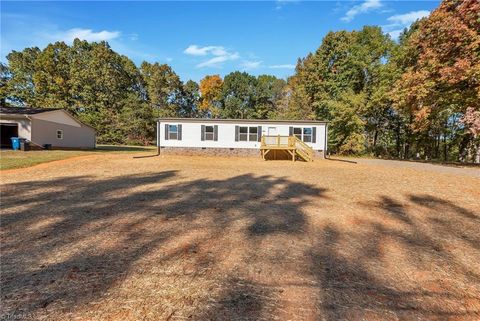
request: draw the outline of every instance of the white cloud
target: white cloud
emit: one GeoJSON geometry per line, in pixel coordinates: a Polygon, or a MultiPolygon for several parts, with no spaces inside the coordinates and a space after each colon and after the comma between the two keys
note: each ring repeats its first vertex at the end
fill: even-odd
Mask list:
{"type": "Polygon", "coordinates": [[[217,56],[203,62],[196,65],[197,68],[210,67],[214,67],[218,68],[222,67],[222,63],[224,62],[238,59],[240,57],[238,53],[228,53],[228,54],[221,56],[217,56]]]}
{"type": "Polygon", "coordinates": [[[260,67],[262,63],[262,61],[252,61],[246,60],[242,62],[241,67],[245,70],[247,70],[256,69],[260,67]]]}
{"type": "Polygon", "coordinates": [[[277,0],[275,9],[277,10],[281,10],[285,5],[292,3],[297,3],[301,0],[277,0]]]}
{"type": "Polygon", "coordinates": [[[353,20],[357,15],[365,13],[381,8],[383,5],[380,0],[366,0],[362,3],[354,6],[347,11],[344,17],[341,18],[342,21],[349,22],[353,20]]]}
{"type": "Polygon", "coordinates": [[[77,38],[91,42],[110,41],[119,37],[121,33],[118,31],[109,31],[105,30],[97,32],[95,32],[91,29],[73,28],[68,30],[46,35],[56,41],[60,40],[69,43],[73,42],[74,39],[77,38]]]}
{"type": "Polygon", "coordinates": [[[227,61],[231,61],[240,58],[240,55],[236,52],[231,52],[226,49],[222,46],[206,46],[202,47],[197,45],[190,45],[182,52],[185,54],[195,56],[208,56],[212,57],[196,65],[197,68],[212,67],[221,68],[223,63],[227,61]]]}
{"type": "Polygon", "coordinates": [[[405,26],[409,25],[417,20],[427,16],[431,13],[427,10],[420,10],[418,11],[413,11],[408,13],[402,14],[394,15],[386,19],[389,21],[393,23],[394,24],[405,26]]]}
{"type": "Polygon", "coordinates": [[[222,56],[227,54],[227,52],[224,47],[220,46],[210,46],[200,47],[196,45],[190,45],[190,46],[186,48],[183,52],[186,54],[196,56],[205,56],[209,54],[211,54],[215,56],[222,56]]]}
{"type": "Polygon", "coordinates": [[[50,43],[58,41],[64,41],[70,45],[76,37],[84,40],[93,41],[108,41],[112,48],[114,50],[129,57],[139,64],[143,60],[152,61],[162,59],[166,53],[156,54],[151,54],[157,51],[135,39],[137,35],[134,33],[125,33],[113,30],[96,30],[91,28],[79,27],[69,29],[65,29],[54,23],[50,19],[50,17],[2,12],[2,30],[0,40],[0,61],[5,61],[5,56],[13,50],[20,51],[27,47],[32,47],[36,46],[42,49],[50,43]]]}
{"type": "Polygon", "coordinates": [[[133,41],[137,41],[139,39],[139,35],[136,33],[132,33],[129,35],[129,39],[133,41]]]}
{"type": "Polygon", "coordinates": [[[389,34],[392,39],[398,39],[400,35],[404,29],[409,27],[411,24],[417,20],[427,16],[431,13],[426,10],[420,10],[418,11],[414,11],[407,13],[403,14],[399,14],[391,16],[386,20],[390,22],[390,24],[382,26],[382,29],[388,34],[389,34]]]}
{"type": "Polygon", "coordinates": [[[278,65],[270,65],[269,68],[274,69],[294,69],[295,67],[295,65],[291,64],[282,64],[278,65]]]}

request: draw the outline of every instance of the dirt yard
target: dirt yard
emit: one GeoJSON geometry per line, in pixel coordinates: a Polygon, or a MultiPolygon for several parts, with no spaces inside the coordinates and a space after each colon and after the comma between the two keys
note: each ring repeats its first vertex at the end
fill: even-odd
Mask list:
{"type": "Polygon", "coordinates": [[[134,158],[129,154],[98,154],[26,168],[1,172],[1,320],[343,320],[480,320],[480,177],[474,173],[427,170],[413,167],[387,166],[381,163],[352,163],[322,160],[309,163],[282,161],[263,161],[259,158],[167,157],[134,158]]]}

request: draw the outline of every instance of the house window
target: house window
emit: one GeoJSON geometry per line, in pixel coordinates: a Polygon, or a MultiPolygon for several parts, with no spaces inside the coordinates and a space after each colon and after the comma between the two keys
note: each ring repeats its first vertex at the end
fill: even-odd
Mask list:
{"type": "Polygon", "coordinates": [[[63,130],[57,130],[56,133],[57,139],[63,139],[63,130]]]}
{"type": "Polygon", "coordinates": [[[249,127],[249,141],[258,141],[258,127],[249,127]]]}
{"type": "Polygon", "coordinates": [[[302,140],[302,128],[298,127],[295,127],[293,130],[293,131],[294,137],[295,135],[298,139],[302,140]]]}
{"type": "Polygon", "coordinates": [[[294,126],[293,131],[294,136],[301,140],[305,142],[311,143],[312,141],[313,132],[311,127],[295,127],[294,126]]]}
{"type": "Polygon", "coordinates": [[[168,139],[171,140],[177,140],[178,138],[178,125],[168,125],[168,139]]]}
{"type": "Polygon", "coordinates": [[[239,130],[239,141],[248,141],[248,127],[240,127],[239,130]]]}
{"type": "Polygon", "coordinates": [[[258,127],[250,127],[244,126],[246,127],[239,127],[239,141],[258,141],[258,127]]]}
{"type": "Polygon", "coordinates": [[[205,126],[204,140],[209,140],[213,141],[214,139],[214,126],[205,126]]]}
{"type": "Polygon", "coordinates": [[[308,143],[312,142],[312,128],[308,128],[310,127],[306,128],[303,128],[303,140],[304,142],[308,142],[308,143]]]}

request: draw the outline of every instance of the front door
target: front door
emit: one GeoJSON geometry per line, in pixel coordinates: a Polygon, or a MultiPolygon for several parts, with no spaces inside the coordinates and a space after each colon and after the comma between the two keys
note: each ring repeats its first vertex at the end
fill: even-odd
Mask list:
{"type": "Polygon", "coordinates": [[[278,127],[268,127],[268,136],[274,136],[278,135],[277,128],[278,127]]]}

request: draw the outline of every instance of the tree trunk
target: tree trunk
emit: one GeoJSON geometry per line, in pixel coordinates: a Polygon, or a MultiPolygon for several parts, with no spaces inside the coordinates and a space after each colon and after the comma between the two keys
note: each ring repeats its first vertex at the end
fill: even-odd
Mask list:
{"type": "Polygon", "coordinates": [[[401,158],[401,138],[400,140],[401,132],[401,124],[399,120],[398,125],[396,131],[396,145],[397,157],[401,158]]]}
{"type": "Polygon", "coordinates": [[[444,149],[444,161],[448,161],[447,157],[448,155],[448,146],[447,141],[445,133],[443,137],[444,149]]]}
{"type": "Polygon", "coordinates": [[[376,146],[378,135],[378,130],[375,130],[374,134],[373,143],[373,147],[374,155],[377,156],[376,146]]]}
{"type": "Polygon", "coordinates": [[[480,141],[477,140],[475,136],[474,141],[477,143],[474,143],[475,154],[474,158],[474,162],[475,164],[479,164],[480,162],[480,141]]]}

